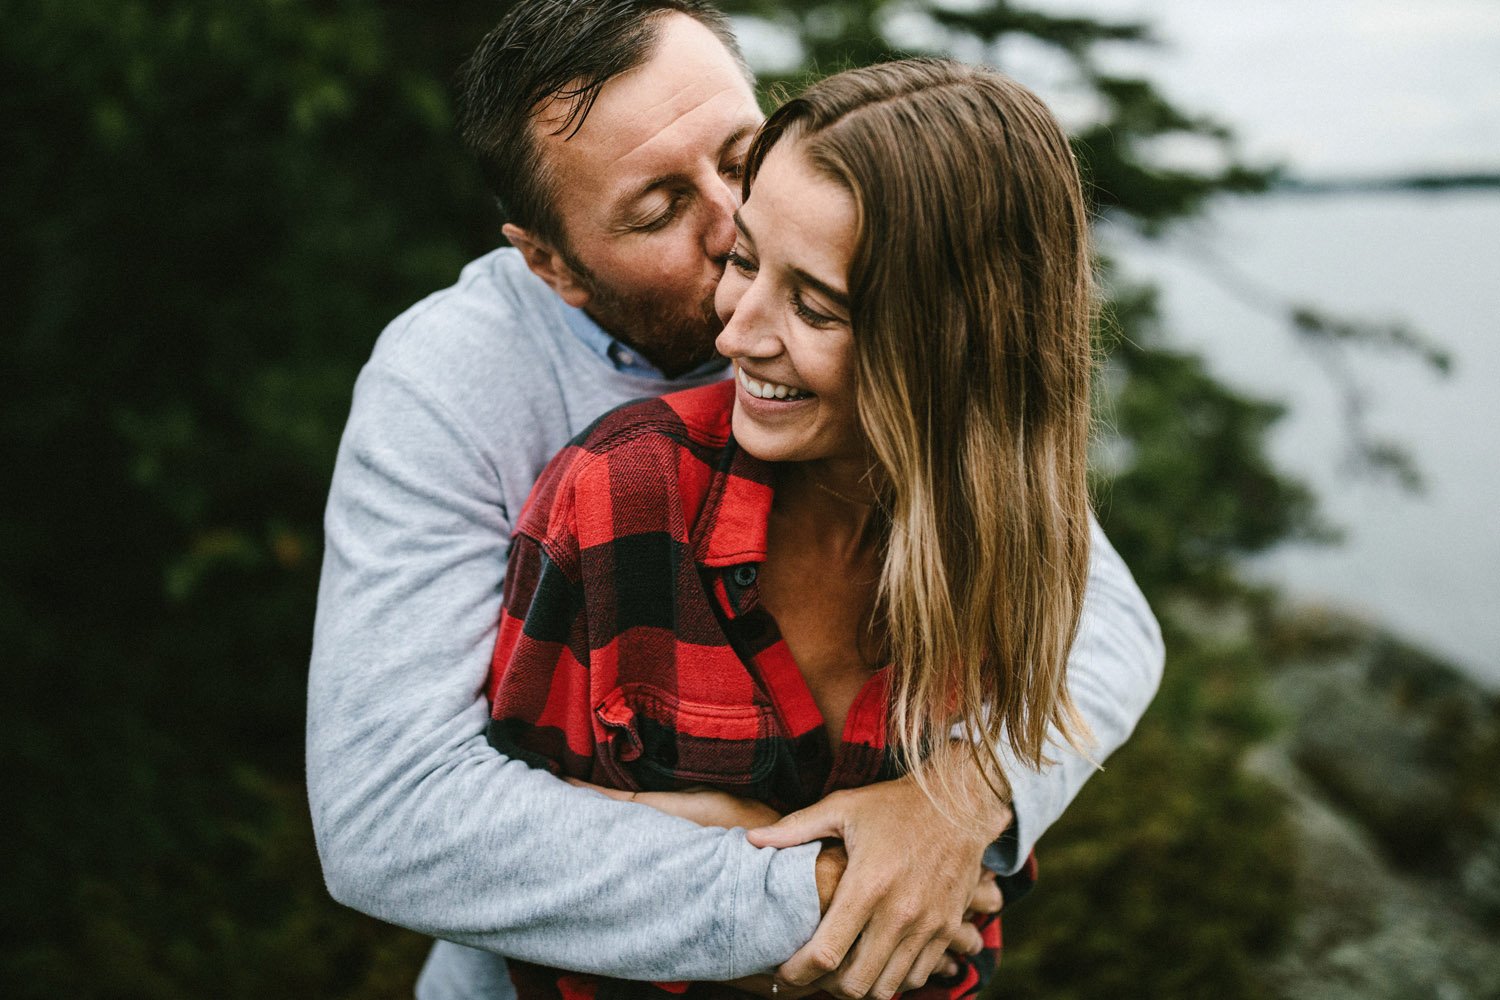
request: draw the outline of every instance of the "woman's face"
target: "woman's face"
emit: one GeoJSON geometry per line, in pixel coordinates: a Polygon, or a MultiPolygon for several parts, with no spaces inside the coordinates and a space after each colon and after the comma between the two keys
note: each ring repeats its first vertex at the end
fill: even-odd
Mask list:
{"type": "Polygon", "coordinates": [[[854,350],[848,296],[848,275],[856,237],[856,204],[846,188],[813,169],[794,140],[784,140],[774,146],[761,165],[749,197],[736,215],[737,237],[714,301],[724,328],[715,342],[718,352],[733,361],[737,390],[731,425],[736,439],[750,454],[767,461],[802,461],[860,456],[864,451],[855,408],[854,350]]]}

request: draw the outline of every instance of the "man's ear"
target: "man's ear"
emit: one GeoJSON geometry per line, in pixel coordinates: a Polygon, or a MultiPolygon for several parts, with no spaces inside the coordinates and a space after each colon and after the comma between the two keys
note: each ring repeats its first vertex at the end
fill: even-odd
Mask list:
{"type": "Polygon", "coordinates": [[[562,254],[547,241],[511,223],[502,225],[502,233],[511,244],[521,252],[528,267],[568,304],[577,308],[585,307],[590,298],[589,291],[578,275],[568,264],[562,254]]]}

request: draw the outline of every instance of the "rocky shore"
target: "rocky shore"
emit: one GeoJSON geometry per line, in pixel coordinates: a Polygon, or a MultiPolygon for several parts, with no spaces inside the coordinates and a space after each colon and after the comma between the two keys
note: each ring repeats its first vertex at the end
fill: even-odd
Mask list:
{"type": "Polygon", "coordinates": [[[1311,657],[1283,668],[1266,683],[1265,701],[1285,721],[1275,736],[1248,755],[1245,766],[1285,795],[1298,843],[1295,894],[1288,911],[1297,913],[1288,946],[1264,969],[1270,985],[1291,1000],[1488,1000],[1500,997],[1500,698],[1467,680],[1459,671],[1388,635],[1371,631],[1360,634],[1335,658],[1311,657]]]}

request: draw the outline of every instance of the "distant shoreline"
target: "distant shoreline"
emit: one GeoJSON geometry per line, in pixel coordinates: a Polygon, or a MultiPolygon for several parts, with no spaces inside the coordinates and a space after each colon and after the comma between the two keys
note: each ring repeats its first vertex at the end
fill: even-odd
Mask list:
{"type": "Polygon", "coordinates": [[[1273,181],[1270,192],[1305,195],[1367,194],[1372,193],[1401,192],[1443,193],[1465,191],[1500,191],[1500,171],[1490,172],[1424,173],[1375,177],[1334,177],[1314,178],[1290,176],[1273,181]]]}

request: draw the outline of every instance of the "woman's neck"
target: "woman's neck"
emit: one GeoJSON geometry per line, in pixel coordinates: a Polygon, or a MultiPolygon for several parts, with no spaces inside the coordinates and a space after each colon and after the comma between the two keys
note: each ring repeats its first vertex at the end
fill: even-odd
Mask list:
{"type": "Polygon", "coordinates": [[[877,543],[876,488],[867,462],[850,460],[820,460],[779,465],[773,514],[785,536],[823,551],[828,556],[854,562],[867,558],[877,543]]]}

